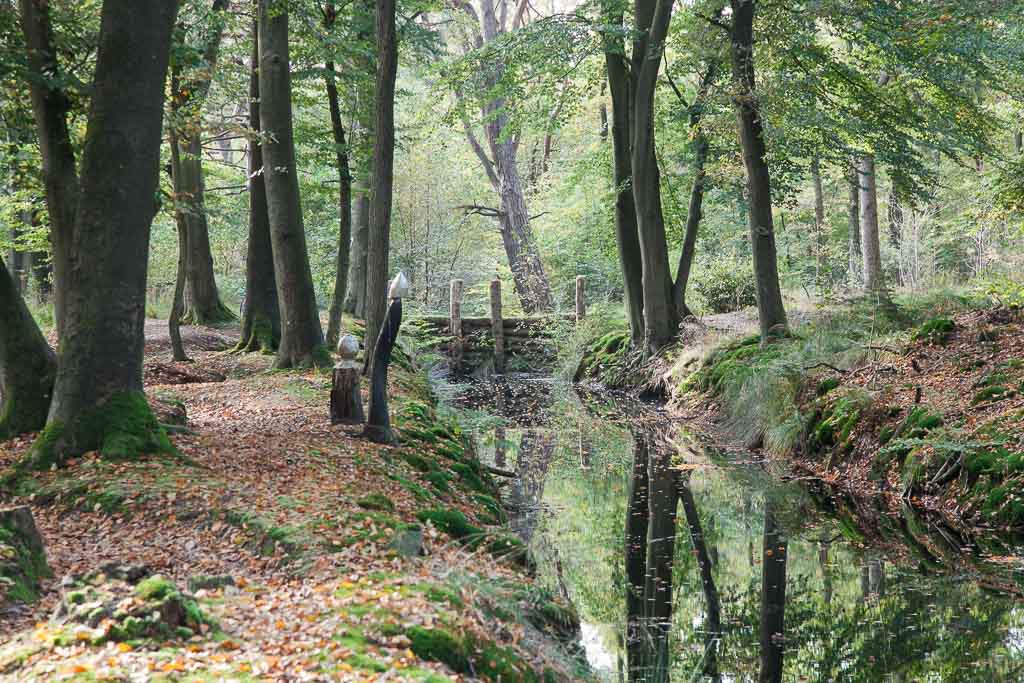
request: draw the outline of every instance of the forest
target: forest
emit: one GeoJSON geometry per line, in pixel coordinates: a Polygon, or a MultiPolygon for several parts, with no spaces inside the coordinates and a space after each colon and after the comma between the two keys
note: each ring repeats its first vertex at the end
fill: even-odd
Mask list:
{"type": "Polygon", "coordinates": [[[992,0],[0,0],[0,681],[152,681],[1024,681],[1024,46],[1024,1],[992,0]]]}

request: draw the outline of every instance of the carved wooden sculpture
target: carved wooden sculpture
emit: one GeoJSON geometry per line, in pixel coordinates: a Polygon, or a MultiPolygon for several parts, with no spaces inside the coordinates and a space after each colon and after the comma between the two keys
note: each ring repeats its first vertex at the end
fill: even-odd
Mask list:
{"type": "Polygon", "coordinates": [[[332,424],[362,424],[365,419],[360,392],[361,364],[355,360],[359,347],[358,341],[352,335],[345,335],[339,341],[337,349],[341,359],[334,367],[332,388],[330,400],[330,412],[332,424]]]}
{"type": "Polygon", "coordinates": [[[408,282],[403,273],[399,273],[391,283],[388,294],[390,301],[385,318],[380,330],[375,348],[371,372],[371,385],[369,405],[369,419],[364,432],[365,436],[378,443],[395,443],[397,439],[390,426],[387,398],[387,379],[392,350],[397,339],[402,317],[402,299],[408,292],[408,282]]]}

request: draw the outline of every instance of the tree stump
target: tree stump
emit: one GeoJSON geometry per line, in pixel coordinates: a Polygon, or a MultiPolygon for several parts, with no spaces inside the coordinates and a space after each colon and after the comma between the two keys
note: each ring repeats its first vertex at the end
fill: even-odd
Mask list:
{"type": "Polygon", "coordinates": [[[361,364],[355,361],[342,361],[334,367],[332,388],[330,396],[330,415],[332,424],[362,424],[365,420],[360,391],[360,383],[362,372],[361,364]]]}

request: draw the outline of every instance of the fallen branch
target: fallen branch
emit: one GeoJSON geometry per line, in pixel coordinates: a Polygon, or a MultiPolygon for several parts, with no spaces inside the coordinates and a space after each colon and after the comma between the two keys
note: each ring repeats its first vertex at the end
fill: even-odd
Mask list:
{"type": "Polygon", "coordinates": [[[807,371],[815,369],[819,367],[826,367],[840,374],[846,374],[848,371],[839,368],[829,363],[822,361],[821,361],[809,366],[805,366],[803,369],[807,371]]]}
{"type": "Polygon", "coordinates": [[[493,475],[509,478],[516,478],[519,476],[517,472],[510,471],[487,465],[484,465],[486,470],[493,475]]]}

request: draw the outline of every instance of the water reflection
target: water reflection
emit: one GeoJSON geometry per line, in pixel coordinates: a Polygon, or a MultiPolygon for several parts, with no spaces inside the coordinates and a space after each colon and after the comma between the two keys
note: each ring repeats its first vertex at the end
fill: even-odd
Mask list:
{"type": "Polygon", "coordinates": [[[642,408],[619,398],[587,407],[570,393],[546,383],[542,399],[529,398],[521,383],[503,393],[504,410],[484,403],[476,402],[479,450],[497,466],[520,473],[504,490],[512,524],[537,553],[542,578],[572,599],[583,617],[589,658],[599,679],[616,681],[1024,681],[1024,612],[1017,600],[1018,573],[981,571],[972,544],[945,529],[935,534],[919,519],[890,520],[876,515],[877,539],[869,542],[844,506],[796,482],[785,483],[742,454],[727,456],[699,447],[656,417],[637,417],[642,408]],[[526,414],[507,411],[510,403],[529,406],[526,414]]]}

